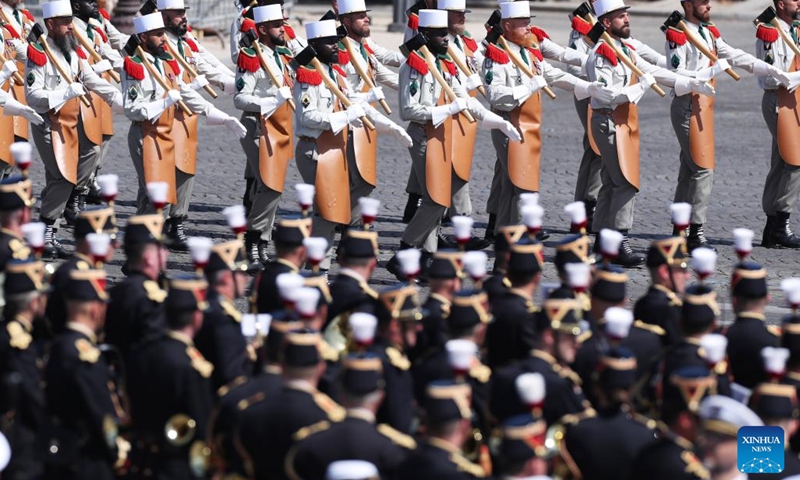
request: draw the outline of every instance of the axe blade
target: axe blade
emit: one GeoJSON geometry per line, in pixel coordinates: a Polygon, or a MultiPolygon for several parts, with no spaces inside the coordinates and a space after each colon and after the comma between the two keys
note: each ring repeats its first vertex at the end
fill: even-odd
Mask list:
{"type": "Polygon", "coordinates": [[[414,4],[408,9],[406,11],[406,15],[409,16],[412,14],[418,14],[419,10],[428,8],[426,3],[425,0],[420,0],[414,4]]]}
{"type": "Polygon", "coordinates": [[[494,10],[489,18],[485,24],[486,29],[489,30],[494,27],[499,25],[501,20],[501,14],[499,10],[494,10]]]}
{"type": "Polygon", "coordinates": [[[253,44],[256,40],[256,35],[254,29],[249,29],[248,31],[244,32],[241,38],[239,43],[241,47],[247,48],[251,48],[253,44]]]}
{"type": "Polygon", "coordinates": [[[345,38],[348,34],[347,28],[343,25],[339,25],[337,28],[337,36],[340,40],[345,38]]]}
{"type": "Polygon", "coordinates": [[[754,20],[754,24],[762,23],[766,24],[770,24],[777,14],[773,6],[769,6],[754,20]]]}
{"type": "Polygon", "coordinates": [[[572,15],[577,16],[584,19],[587,15],[593,14],[593,10],[588,2],[584,2],[572,12],[572,15]]]}
{"type": "Polygon", "coordinates": [[[124,47],[124,50],[128,56],[135,56],[137,47],[140,45],[138,35],[133,34],[129,36],[129,38],[124,47]]]}
{"type": "Polygon", "coordinates": [[[665,21],[663,25],[668,28],[675,27],[684,19],[681,13],[676,10],[674,10],[665,21]]]}
{"type": "Polygon", "coordinates": [[[157,4],[155,1],[151,0],[147,0],[142,6],[139,11],[139,12],[142,16],[150,14],[156,11],[157,9],[157,4]]]}
{"type": "Polygon", "coordinates": [[[427,41],[424,35],[419,33],[400,46],[400,50],[407,58],[411,53],[411,52],[415,51],[426,45],[427,41]]]}
{"type": "Polygon", "coordinates": [[[592,42],[596,44],[605,32],[605,29],[601,23],[597,21],[587,34],[587,36],[592,42]]]}
{"type": "Polygon", "coordinates": [[[490,44],[496,44],[499,38],[502,34],[502,29],[497,25],[491,29],[487,34],[485,41],[490,44]]]}
{"type": "Polygon", "coordinates": [[[44,35],[44,31],[43,27],[39,24],[38,23],[34,23],[32,27],[31,31],[29,35],[29,39],[33,39],[34,42],[38,42],[40,37],[44,35]]]}
{"type": "Polygon", "coordinates": [[[320,19],[320,21],[331,20],[337,20],[337,18],[336,14],[332,10],[328,10],[320,19]]]}
{"type": "Polygon", "coordinates": [[[297,54],[291,62],[292,66],[296,69],[301,66],[309,65],[313,59],[317,57],[317,52],[309,45],[297,54]]]}

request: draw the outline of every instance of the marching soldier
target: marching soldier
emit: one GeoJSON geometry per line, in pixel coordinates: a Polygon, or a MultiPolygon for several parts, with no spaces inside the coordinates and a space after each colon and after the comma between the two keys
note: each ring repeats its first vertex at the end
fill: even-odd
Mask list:
{"type": "Polygon", "coordinates": [[[40,478],[43,473],[42,465],[36,453],[37,435],[42,426],[45,412],[44,395],[41,386],[41,367],[42,359],[33,343],[32,333],[35,321],[44,316],[47,299],[47,287],[44,276],[45,268],[41,261],[27,260],[9,260],[4,271],[3,292],[6,304],[3,313],[4,320],[0,335],[0,378],[4,379],[0,391],[4,400],[0,409],[4,419],[2,430],[9,440],[13,452],[10,463],[4,472],[9,478],[30,479],[40,478]]]}
{"type": "Polygon", "coordinates": [[[253,48],[243,48],[237,59],[238,69],[234,105],[243,111],[241,121],[249,133],[240,141],[247,158],[249,170],[255,174],[252,190],[252,204],[248,213],[248,230],[245,235],[248,260],[252,263],[266,264],[269,260],[267,247],[272,234],[272,228],[285,182],[286,170],[293,153],[292,147],[293,137],[292,112],[287,102],[291,97],[290,70],[287,65],[293,54],[286,46],[283,15],[280,4],[254,7],[253,14],[261,55],[253,48]]]}
{"type": "Polygon", "coordinates": [[[470,384],[441,381],[427,385],[424,403],[426,434],[415,451],[402,463],[397,472],[396,478],[413,478],[423,480],[433,480],[443,478],[462,480],[487,477],[487,473],[482,467],[469,461],[462,453],[462,449],[471,438],[470,384]]]}
{"type": "Polygon", "coordinates": [[[489,295],[490,303],[493,304],[496,300],[504,295],[511,286],[510,282],[506,276],[508,265],[510,246],[516,243],[526,231],[525,225],[514,225],[502,227],[497,229],[494,235],[494,245],[495,259],[491,276],[484,281],[482,287],[489,295]]]}
{"type": "Polygon", "coordinates": [[[31,250],[27,245],[22,235],[22,226],[31,220],[31,209],[35,203],[32,193],[32,180],[19,176],[4,178],[0,183],[0,271],[4,270],[6,263],[13,259],[21,260],[27,258],[32,254],[31,250]]]}
{"type": "MultiPolygon", "coordinates": [[[[109,13],[105,8],[106,0],[98,0],[98,11],[94,18],[90,19],[89,23],[96,25],[103,29],[110,45],[118,53],[123,49],[128,40],[129,36],[120,32],[111,21],[111,17],[109,13]]],[[[113,60],[115,70],[121,70],[121,63],[114,63],[113,60]]],[[[119,61],[122,62],[122,57],[120,54],[119,61]]],[[[110,55],[112,53],[106,52],[110,55]]]]}
{"type": "MultiPolygon", "coordinates": [[[[692,203],[691,222],[687,239],[688,251],[698,247],[710,247],[703,231],[713,182],[714,162],[713,98],[693,91],[691,95],[681,95],[676,91],[671,108],[671,120],[681,148],[679,172],[674,201],[692,203]]],[[[714,78],[733,65],[744,69],[759,77],[768,77],[788,86],[788,79],[781,69],[762,61],[739,49],[732,48],[722,38],[718,29],[710,20],[710,0],[681,0],[687,33],[674,28],[667,29],[666,55],[671,69],[681,74],[708,81],[712,88],[715,84],[714,78]],[[714,65],[695,45],[688,41],[689,35],[698,39],[712,52],[718,56],[719,61],[714,65]]],[[[788,58],[784,57],[780,65],[789,65],[788,58]]],[[[770,205],[764,209],[771,213],[774,207],[770,205]]],[[[764,78],[759,81],[763,85],[764,78]]]]}
{"type": "MultiPolygon", "coordinates": [[[[369,48],[378,62],[386,66],[395,67],[400,67],[406,59],[400,51],[388,49],[377,44],[367,32],[368,35],[363,38],[364,46],[369,48]]],[[[340,13],[337,0],[332,0],[331,3],[333,10],[338,16],[340,13]]]]}
{"type": "Polygon", "coordinates": [[[192,276],[171,278],[165,305],[166,330],[155,336],[151,336],[133,349],[129,355],[127,390],[130,396],[131,416],[135,430],[135,450],[132,455],[132,464],[138,473],[158,479],[182,479],[205,478],[205,471],[200,467],[204,458],[202,452],[206,447],[208,423],[212,408],[211,377],[214,367],[196,348],[193,340],[203,325],[203,314],[209,306],[204,299],[208,283],[203,279],[192,276]]]}
{"type": "Polygon", "coordinates": [[[651,243],[647,254],[646,265],[650,273],[651,282],[647,292],[636,301],[634,308],[634,317],[645,323],[658,326],[667,333],[663,338],[665,347],[676,344],[680,341],[682,334],[678,327],[681,303],[680,297],[684,291],[689,275],[686,251],[684,249],[685,239],[681,237],[672,237],[662,240],[656,240],[651,243]]]}
{"type": "Polygon", "coordinates": [[[197,152],[192,145],[180,145],[175,129],[180,127],[180,120],[185,113],[177,113],[175,104],[181,101],[194,113],[205,115],[209,126],[224,125],[240,138],[245,135],[245,130],[238,120],[217,109],[192,89],[200,84],[187,85],[184,80],[184,72],[175,58],[164,50],[167,40],[162,14],[157,12],[134,18],[135,32],[144,54],[144,59],[137,55],[126,57],[123,87],[125,94],[125,115],[132,121],[128,137],[128,145],[138,177],[137,213],[153,212],[155,208],[147,200],[146,182],[164,182],[168,184],[167,201],[169,205],[166,210],[168,214],[167,237],[171,248],[184,251],[188,249],[183,221],[188,217],[188,209],[195,178],[193,170],[188,173],[180,169],[185,154],[197,152]],[[169,88],[165,89],[150,73],[151,65],[169,88]]]}
{"type": "Polygon", "coordinates": [[[72,9],[69,0],[59,0],[42,5],[47,31],[46,46],[35,42],[28,46],[26,73],[26,96],[28,104],[46,118],[44,123],[32,126],[34,142],[45,166],[46,185],[42,193],[40,221],[46,224],[46,249],[63,256],[59,240],[55,236],[56,222],[65,212],[68,202],[72,200],[67,218],[73,224],[81,196],[87,193],[90,178],[96,166],[102,142],[102,121],[96,114],[100,107],[98,100],[87,96],[87,89],[95,93],[104,101],[119,109],[123,103],[120,92],[97,74],[88,63],[86,52],[78,44],[73,32],[72,9]],[[82,101],[87,101],[91,107],[86,106],[82,101]]]}
{"type": "Polygon", "coordinates": [[[800,413],[798,406],[797,390],[795,386],[781,383],[762,383],[755,388],[748,405],[763,421],[765,425],[781,427],[784,433],[785,462],[783,472],[779,475],[768,475],[762,478],[792,477],[800,474],[800,459],[797,452],[791,449],[790,438],[796,434],[798,427],[798,417],[800,413]]]}
{"type": "MultiPolygon", "coordinates": [[[[796,134],[797,125],[786,121],[796,110],[795,104],[790,103],[796,91],[789,91],[781,81],[771,76],[759,76],[759,85],[764,91],[762,102],[762,113],[772,138],[770,170],[766,177],[762,198],[762,207],[768,218],[762,238],[762,246],[770,248],[775,247],[800,248],[800,238],[793,233],[789,225],[789,218],[800,193],[798,182],[800,178],[800,161],[790,143],[796,134]]],[[[798,71],[798,60],[784,38],[797,38],[796,30],[797,6],[789,2],[774,2],[779,27],[769,24],[760,23],[757,28],[756,54],[758,58],[780,70],[796,76],[793,72],[798,71]],[[780,35],[777,28],[781,28],[787,37],[780,35]]]]}
{"type": "MultiPolygon", "coordinates": [[[[520,135],[516,128],[496,114],[487,110],[476,100],[469,96],[455,64],[448,54],[448,16],[446,10],[419,10],[419,27],[427,40],[427,47],[435,57],[436,68],[441,72],[447,86],[441,85],[435,78],[422,53],[413,51],[400,71],[400,100],[401,118],[410,121],[407,131],[415,143],[408,149],[412,159],[413,174],[424,192],[422,203],[407,226],[401,241],[400,249],[421,248],[427,257],[438,249],[438,233],[442,217],[452,200],[467,183],[463,178],[471,167],[472,158],[470,153],[459,152],[463,138],[455,133],[467,112],[482,122],[482,127],[489,129],[498,129],[515,142],[520,140],[520,135]],[[447,88],[453,92],[455,99],[448,98],[447,88]]],[[[394,256],[385,268],[397,276],[399,263],[394,256]]]]}
{"type": "Polygon", "coordinates": [[[731,295],[732,305],[736,318],[733,324],[727,328],[728,347],[727,351],[730,362],[731,372],[736,383],[749,389],[754,388],[757,384],[768,380],[760,362],[752,361],[759,358],[762,349],[768,346],[777,347],[780,331],[777,327],[766,324],[765,309],[771,299],[768,291],[765,268],[755,262],[742,262],[735,267],[731,280],[731,295]]]}
{"type": "Polygon", "coordinates": [[[119,399],[111,389],[110,369],[97,345],[97,335],[101,333],[105,322],[107,295],[105,291],[106,273],[103,269],[72,270],[67,293],[67,317],[66,330],[56,337],[51,347],[44,377],[48,420],[41,433],[46,443],[45,477],[49,479],[115,479],[114,469],[124,466],[131,445],[117,435],[117,426],[124,413],[121,409],[119,399]]]}
{"type": "Polygon", "coordinates": [[[374,231],[365,231],[358,229],[349,229],[343,236],[338,248],[339,252],[338,261],[340,267],[339,274],[329,287],[332,301],[329,307],[326,326],[337,316],[358,310],[370,308],[378,297],[378,293],[370,287],[368,283],[377,266],[378,242],[378,234],[374,231]]]}
{"type": "Polygon", "coordinates": [[[276,282],[277,277],[284,273],[293,273],[297,274],[306,261],[306,251],[302,241],[310,236],[312,223],[310,218],[285,218],[279,220],[273,234],[273,240],[275,244],[277,258],[266,264],[264,270],[258,274],[253,290],[256,292],[254,302],[256,310],[260,313],[272,313],[282,308],[282,303],[276,282]]]}
{"type": "Polygon", "coordinates": [[[82,210],[78,215],[74,229],[75,249],[73,255],[59,266],[50,278],[52,289],[49,295],[47,309],[47,318],[54,333],[62,333],[66,322],[66,308],[65,293],[69,284],[70,272],[74,270],[85,270],[102,267],[97,265],[91,256],[91,248],[86,236],[90,234],[106,233],[113,239],[109,244],[109,253],[103,263],[107,263],[118,245],[116,234],[118,230],[115,221],[113,208],[107,207],[82,210]]]}
{"type": "Polygon", "coordinates": [[[663,428],[657,434],[657,441],[641,451],[634,461],[630,471],[630,479],[681,480],[707,480],[711,478],[710,473],[698,458],[695,444],[698,428],[696,414],[701,401],[708,395],[716,395],[716,380],[709,370],[701,366],[689,366],[678,370],[667,380],[678,387],[680,394],[664,403],[660,418],[667,428],[663,428]]]}
{"type": "Polygon", "coordinates": [[[286,333],[282,350],[281,361],[283,380],[283,386],[277,393],[268,398],[250,403],[242,414],[238,435],[249,476],[260,480],[289,478],[284,469],[284,459],[298,437],[319,427],[321,421],[338,422],[344,419],[345,411],[329,397],[317,390],[317,385],[325,370],[324,362],[320,356],[321,337],[317,332],[299,331],[286,333]]]}
{"type": "Polygon", "coordinates": [[[714,395],[703,399],[698,410],[698,415],[700,423],[700,437],[701,457],[704,464],[711,466],[712,480],[741,477],[742,471],[755,466],[740,463],[738,456],[731,453],[737,448],[738,431],[743,427],[757,427],[765,425],[757,414],[745,405],[729,397],[714,395]]]}
{"type": "Polygon", "coordinates": [[[552,480],[547,475],[551,470],[548,458],[549,452],[544,446],[547,436],[547,426],[538,412],[514,416],[502,424],[502,439],[499,449],[499,453],[493,466],[493,471],[497,474],[496,478],[503,480],[525,479],[552,480]]]}
{"type": "Polygon", "coordinates": [[[247,345],[241,330],[242,315],[238,310],[234,302],[245,296],[248,279],[247,264],[242,256],[242,241],[234,240],[215,245],[212,250],[208,265],[204,268],[209,287],[207,298],[208,308],[204,314],[203,324],[194,339],[199,351],[215,367],[210,381],[214,392],[224,391],[224,388],[249,376],[252,366],[247,354],[247,345]]]}
{"type": "Polygon", "coordinates": [[[599,149],[602,160],[602,184],[592,228],[596,233],[605,228],[616,230],[625,235],[615,263],[629,267],[640,265],[645,259],[633,251],[626,236],[632,225],[635,195],[639,189],[638,120],[634,120],[636,105],[649,87],[658,82],[674,88],[676,96],[697,93],[707,96],[715,95],[713,87],[701,79],[680,76],[650,63],[640,57],[626,43],[630,35],[630,24],[626,4],[621,0],[603,0],[594,4],[598,19],[611,36],[615,46],[645,73],[640,80],[618,59],[614,49],[603,41],[598,41],[587,61],[587,69],[590,80],[600,81],[613,91],[610,99],[593,98],[591,102],[593,113],[591,120],[591,137],[599,149]]]}
{"type": "Polygon", "coordinates": [[[568,415],[563,418],[563,437],[559,450],[564,461],[574,476],[589,480],[613,478],[628,479],[633,460],[645,448],[655,443],[655,421],[631,412],[631,392],[637,380],[636,357],[626,348],[615,348],[602,354],[594,376],[598,379],[594,383],[596,403],[593,408],[577,415],[568,415]],[[603,441],[596,440],[603,437],[603,441]]]}
{"type": "Polygon", "coordinates": [[[166,268],[168,251],[162,244],[163,218],[157,215],[130,216],[125,232],[124,249],[126,257],[127,277],[111,289],[108,310],[108,321],[105,326],[106,342],[116,346],[126,355],[130,347],[147,336],[160,332],[163,328],[165,320],[163,306],[167,293],[158,284],[166,268]]]}
{"type": "MultiPolygon", "coordinates": [[[[417,346],[415,350],[416,356],[423,356],[444,346],[447,335],[447,328],[445,320],[449,313],[455,293],[461,290],[461,279],[464,275],[461,265],[463,254],[457,251],[442,251],[435,252],[427,269],[427,276],[430,292],[422,306],[426,314],[422,320],[422,329],[418,334],[417,346]]],[[[418,385],[423,389],[427,382],[418,385]]]]}
{"type": "MultiPolygon", "coordinates": [[[[7,60],[0,71],[0,86],[10,81],[9,91],[0,90],[0,127],[0,163],[0,178],[10,174],[12,168],[15,164],[11,146],[14,142],[27,143],[27,126],[29,121],[35,123],[42,123],[43,119],[30,107],[19,101],[15,98],[14,89],[24,89],[23,85],[17,86],[15,81],[10,77],[19,71],[18,62],[14,60],[7,60]],[[14,128],[15,122],[24,124],[25,139],[16,135],[14,128]]],[[[18,40],[11,37],[8,31],[0,29],[0,42],[6,37],[10,37],[9,43],[22,46],[20,48],[25,49],[25,44],[20,44],[18,40]]],[[[28,52],[24,51],[21,55],[23,60],[28,52]]],[[[6,52],[6,54],[14,53],[14,49],[6,52]]],[[[9,27],[6,23],[3,27],[9,27]]]]}
{"type": "Polygon", "coordinates": [[[357,224],[359,210],[356,196],[360,194],[360,187],[353,187],[352,177],[355,173],[346,158],[355,159],[360,153],[347,156],[348,140],[351,129],[362,128],[361,118],[368,118],[375,123],[376,132],[391,134],[406,144],[410,143],[408,136],[400,127],[357,97],[354,87],[347,80],[347,75],[338,64],[338,39],[335,19],[306,23],[306,31],[310,44],[317,53],[326,75],[335,82],[340,93],[356,101],[345,109],[342,100],[323,84],[322,72],[308,66],[300,66],[297,70],[297,80],[293,93],[296,110],[297,133],[299,140],[296,146],[295,155],[298,169],[305,183],[316,185],[314,228],[314,235],[328,240],[329,252],[319,267],[326,272],[330,266],[335,225],[357,224]]]}
{"type": "Polygon", "coordinates": [[[295,435],[297,442],[287,455],[285,461],[286,474],[292,480],[324,478],[326,468],[333,462],[341,460],[365,460],[376,466],[383,478],[391,478],[398,467],[417,445],[414,439],[384,424],[376,425],[376,414],[385,396],[383,385],[382,363],[379,357],[371,354],[352,354],[343,360],[341,377],[342,389],[342,404],[346,412],[344,419],[338,423],[331,424],[326,421],[306,429],[302,435],[295,435]]]}

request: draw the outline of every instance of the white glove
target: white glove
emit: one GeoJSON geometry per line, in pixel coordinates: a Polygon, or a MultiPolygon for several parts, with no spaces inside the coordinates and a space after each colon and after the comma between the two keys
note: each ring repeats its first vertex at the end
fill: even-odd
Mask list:
{"type": "Polygon", "coordinates": [[[690,80],[691,90],[693,93],[697,93],[709,97],[715,97],[715,91],[714,87],[710,84],[704,81],[695,78],[690,80]]]}
{"type": "Polygon", "coordinates": [[[377,102],[381,100],[385,100],[385,96],[381,87],[377,86],[367,92],[366,99],[366,103],[372,103],[377,102]]]}
{"type": "Polygon", "coordinates": [[[510,123],[495,113],[490,111],[486,111],[480,125],[483,128],[488,130],[497,129],[501,130],[510,140],[518,142],[521,141],[521,136],[518,130],[510,123]]]}
{"type": "Polygon", "coordinates": [[[647,90],[649,88],[646,83],[639,83],[622,88],[623,95],[627,98],[630,103],[636,104],[640,101],[644,94],[647,90]]]}
{"type": "Polygon", "coordinates": [[[112,111],[114,113],[124,113],[123,97],[120,93],[119,95],[115,95],[111,103],[112,111]]]}
{"type": "Polygon", "coordinates": [[[481,86],[482,84],[481,78],[479,74],[475,73],[467,77],[466,82],[466,89],[471,92],[481,86]]]}
{"type": "Polygon", "coordinates": [[[346,109],[347,115],[347,121],[352,127],[357,128],[362,128],[363,124],[361,120],[366,114],[363,108],[358,104],[355,103],[346,109]]]}
{"type": "Polygon", "coordinates": [[[543,76],[539,75],[534,75],[529,81],[521,85],[516,86],[512,88],[512,95],[514,99],[520,102],[525,100],[528,97],[544,87],[547,84],[543,76]]]}
{"type": "Polygon", "coordinates": [[[390,130],[389,134],[396,138],[401,144],[407,148],[413,147],[413,141],[406,131],[401,126],[396,124],[392,122],[391,130],[390,130]]]}
{"type": "Polygon", "coordinates": [[[18,69],[15,61],[9,60],[3,63],[2,71],[0,72],[0,76],[3,82],[12,76],[18,69]]]}
{"type": "Polygon", "coordinates": [[[98,75],[113,69],[111,62],[105,59],[92,65],[92,68],[98,75]]]}
{"type": "Polygon", "coordinates": [[[78,82],[74,82],[68,86],[65,93],[64,100],[68,100],[79,97],[86,94],[86,90],[82,84],[78,82]]]}
{"type": "Polygon", "coordinates": [[[43,118],[31,108],[22,104],[9,95],[8,95],[4,105],[3,106],[3,114],[6,116],[21,116],[23,117],[32,123],[39,125],[43,123],[43,118]]]}
{"type": "Polygon", "coordinates": [[[718,76],[722,73],[731,68],[729,62],[725,59],[719,59],[712,68],[714,72],[714,77],[718,76]]]}
{"type": "Polygon", "coordinates": [[[600,82],[593,82],[589,87],[589,92],[592,97],[597,99],[600,103],[608,104],[612,103],[615,97],[615,92],[604,84],[600,82]]]}
{"type": "Polygon", "coordinates": [[[649,88],[656,83],[656,81],[653,75],[648,73],[647,73],[640,77],[639,82],[643,84],[648,88],[649,88]]]}
{"type": "Polygon", "coordinates": [[[290,88],[286,86],[283,86],[277,89],[276,97],[278,100],[279,105],[282,104],[292,98],[292,92],[290,88]]]}
{"type": "Polygon", "coordinates": [[[223,85],[222,88],[224,92],[230,95],[234,95],[237,91],[236,86],[236,81],[235,77],[227,76],[222,81],[223,85]]]}
{"type": "Polygon", "coordinates": [[[203,88],[209,84],[208,81],[204,75],[197,75],[194,79],[190,84],[190,88],[195,91],[197,91],[203,88]]]}
{"type": "Polygon", "coordinates": [[[166,101],[165,105],[165,109],[166,109],[175,104],[183,98],[180,92],[176,90],[169,90],[167,93],[167,97],[163,99],[166,101]]]}
{"type": "Polygon", "coordinates": [[[457,114],[466,109],[468,105],[466,100],[463,98],[457,98],[448,105],[449,109],[448,110],[451,115],[457,114]]]}
{"type": "Polygon", "coordinates": [[[246,129],[236,118],[229,115],[215,107],[211,107],[211,108],[206,115],[206,124],[210,126],[224,125],[234,133],[236,134],[238,138],[244,138],[246,135],[246,129]]]}
{"type": "Polygon", "coordinates": [[[166,97],[161,98],[147,103],[144,105],[143,109],[148,120],[155,122],[162,113],[183,98],[178,90],[169,90],[166,97]]]}
{"type": "Polygon", "coordinates": [[[239,120],[232,116],[228,116],[228,117],[225,121],[224,125],[240,139],[246,138],[247,131],[243,124],[241,124],[239,120]]]}

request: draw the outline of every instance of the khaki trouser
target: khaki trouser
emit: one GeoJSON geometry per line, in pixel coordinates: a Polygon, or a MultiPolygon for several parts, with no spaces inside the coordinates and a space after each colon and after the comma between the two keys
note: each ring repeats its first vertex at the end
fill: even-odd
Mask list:
{"type": "Polygon", "coordinates": [[[596,212],[593,222],[593,231],[598,232],[604,228],[616,230],[628,230],[632,227],[635,198],[637,189],[626,180],[621,170],[617,153],[616,134],[614,123],[610,116],[594,111],[591,122],[592,135],[600,151],[602,163],[601,174],[602,185],[598,196],[596,212]]]}
{"type": "Polygon", "coordinates": [[[590,98],[579,100],[573,97],[576,110],[579,118],[584,130],[583,139],[582,138],[584,151],[579,168],[575,191],[574,200],[586,202],[591,201],[596,202],[598,197],[601,186],[601,157],[595,153],[590,144],[588,133],[589,125],[587,125],[588,119],[588,109],[590,102],[590,98]]]}
{"type": "Polygon", "coordinates": [[[708,204],[713,185],[714,170],[702,168],[695,164],[691,156],[689,141],[690,118],[692,109],[692,94],[674,97],[671,106],[671,116],[672,124],[681,148],[680,157],[680,167],[677,185],[674,198],[674,202],[685,202],[692,205],[691,224],[706,224],[708,204]]]}
{"type": "Polygon", "coordinates": [[[252,189],[252,205],[247,220],[249,230],[261,232],[261,239],[267,241],[271,240],[272,229],[282,193],[269,188],[262,180],[260,173],[259,140],[261,133],[261,126],[257,117],[251,114],[242,114],[241,122],[247,130],[246,136],[240,140],[246,159],[247,170],[258,173],[253,177],[255,182],[252,189]]]}
{"type": "Polygon", "coordinates": [[[44,121],[41,125],[31,124],[34,143],[45,167],[45,187],[42,191],[40,216],[54,221],[60,218],[74,189],[79,193],[85,193],[88,189],[89,181],[97,163],[100,151],[100,146],[94,144],[86,136],[82,121],[79,120],[77,127],[79,135],[79,156],[78,163],[77,186],[64,178],[58,167],[52,147],[50,120],[47,114],[43,114],[44,121]]]}
{"type": "Polygon", "coordinates": [[[770,168],[766,178],[762,198],[762,208],[767,215],[774,215],[778,212],[791,213],[800,193],[800,167],[790,165],[785,162],[780,154],[777,143],[777,108],[778,104],[776,91],[766,90],[762,99],[762,113],[772,137],[772,144],[770,168]]]}
{"type": "MultiPolygon", "coordinates": [[[[472,207],[469,189],[469,184],[465,184],[463,188],[454,193],[451,202],[452,202],[449,211],[450,216],[459,215],[470,216],[472,213],[472,207]]],[[[420,196],[424,196],[424,186],[421,186],[414,172],[412,164],[407,183],[406,192],[410,194],[415,194],[420,196]]],[[[489,210],[487,205],[487,210],[494,214],[494,211],[489,210]]],[[[490,199],[491,201],[491,192],[490,199]]]]}

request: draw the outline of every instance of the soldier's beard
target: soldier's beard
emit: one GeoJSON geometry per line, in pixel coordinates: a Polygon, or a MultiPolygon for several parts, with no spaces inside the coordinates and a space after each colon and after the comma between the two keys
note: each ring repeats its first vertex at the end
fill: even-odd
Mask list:
{"type": "Polygon", "coordinates": [[[517,45],[524,46],[531,44],[530,30],[526,28],[525,33],[520,34],[515,31],[510,31],[504,34],[508,40],[517,45]]]}
{"type": "Polygon", "coordinates": [[[283,35],[275,36],[269,35],[270,42],[274,45],[277,46],[285,46],[286,44],[285,36],[283,35]]]}
{"type": "Polygon", "coordinates": [[[616,36],[617,38],[624,39],[628,39],[630,36],[630,28],[629,26],[625,26],[620,28],[611,30],[612,35],[616,36]]]}
{"type": "Polygon", "coordinates": [[[77,48],[78,44],[77,39],[73,35],[66,34],[53,38],[56,45],[62,53],[70,53],[74,52],[77,48]]]}
{"type": "Polygon", "coordinates": [[[188,22],[184,21],[177,25],[171,25],[169,29],[172,33],[179,37],[183,37],[188,31],[188,22]]]}

